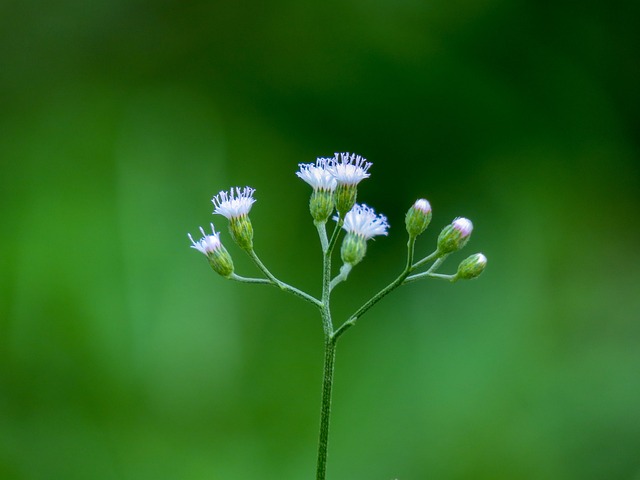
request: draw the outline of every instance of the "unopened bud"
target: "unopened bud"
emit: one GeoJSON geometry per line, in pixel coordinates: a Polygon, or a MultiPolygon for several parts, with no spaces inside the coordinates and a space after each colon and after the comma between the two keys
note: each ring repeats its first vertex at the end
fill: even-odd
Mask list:
{"type": "Polygon", "coordinates": [[[425,231],[431,221],[432,215],[432,210],[429,202],[425,199],[419,199],[411,206],[406,215],[405,222],[407,231],[411,237],[416,237],[425,231]]]}
{"type": "Polygon", "coordinates": [[[341,257],[343,262],[352,266],[354,266],[362,261],[366,253],[367,243],[364,237],[360,235],[351,233],[347,233],[343,241],[341,249],[341,257]]]}
{"type": "Polygon", "coordinates": [[[468,257],[460,263],[458,270],[454,278],[454,281],[459,279],[466,280],[477,278],[485,269],[487,262],[487,258],[481,252],[468,257]]]}
{"type": "Polygon", "coordinates": [[[462,217],[458,217],[449,225],[445,227],[439,235],[437,248],[440,255],[452,253],[459,250],[465,246],[469,239],[473,229],[473,225],[471,221],[462,217]]]}

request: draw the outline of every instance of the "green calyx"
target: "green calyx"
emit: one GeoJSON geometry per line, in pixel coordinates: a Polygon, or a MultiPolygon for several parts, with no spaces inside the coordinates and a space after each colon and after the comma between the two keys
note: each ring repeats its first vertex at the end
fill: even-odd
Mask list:
{"type": "Polygon", "coordinates": [[[340,218],[344,218],[347,212],[348,212],[352,209],[356,202],[357,196],[357,186],[355,185],[341,184],[337,186],[335,193],[335,200],[336,210],[338,211],[340,218]]]}
{"type": "Polygon", "coordinates": [[[311,215],[315,222],[320,223],[325,223],[333,212],[334,208],[334,203],[333,192],[322,190],[314,190],[310,199],[309,206],[311,215]]]}
{"type": "Polygon", "coordinates": [[[229,229],[233,239],[239,247],[244,250],[249,251],[253,249],[253,230],[251,222],[247,215],[230,218],[229,229]]]}
{"type": "Polygon", "coordinates": [[[366,241],[362,236],[348,232],[343,241],[341,249],[341,256],[342,260],[345,264],[349,264],[353,266],[359,263],[365,257],[367,245],[366,241]]]}
{"type": "Polygon", "coordinates": [[[220,247],[213,251],[207,254],[207,257],[210,265],[215,272],[226,278],[230,277],[234,271],[234,267],[232,259],[230,255],[224,246],[220,245],[220,247]]]}

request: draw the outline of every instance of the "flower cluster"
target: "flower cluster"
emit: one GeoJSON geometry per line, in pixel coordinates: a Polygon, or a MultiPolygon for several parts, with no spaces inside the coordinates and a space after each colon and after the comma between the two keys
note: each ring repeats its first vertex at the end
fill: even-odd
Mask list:
{"type": "MultiPolygon", "coordinates": [[[[309,203],[310,212],[318,228],[324,231],[324,226],[333,212],[338,212],[333,218],[346,233],[341,249],[342,260],[349,268],[362,261],[366,253],[367,241],[376,236],[388,234],[389,225],[385,216],[376,214],[374,209],[364,204],[357,204],[357,185],[370,176],[368,171],[373,164],[358,154],[347,152],[337,153],[331,158],[317,158],[315,163],[300,163],[296,175],[313,188],[309,203]]],[[[248,215],[255,201],[254,197],[255,189],[248,187],[235,187],[213,196],[214,212],[227,218],[231,235],[236,244],[249,253],[253,255],[253,228],[248,215]]],[[[459,216],[441,231],[437,243],[437,249],[432,256],[442,259],[466,246],[473,229],[472,221],[459,216]]],[[[201,230],[203,237],[197,242],[189,235],[193,247],[207,256],[214,270],[227,277],[233,273],[233,262],[211,224],[213,235],[207,235],[201,230]]],[[[415,201],[406,213],[405,224],[411,243],[428,228],[432,217],[432,209],[428,200],[422,198],[415,201]]],[[[483,254],[475,254],[461,263],[456,275],[446,277],[452,280],[475,278],[483,271],[487,261],[483,254]]],[[[328,247],[326,236],[323,248],[328,247]]],[[[415,265],[422,265],[422,260],[415,265]]]]}
{"type": "Polygon", "coordinates": [[[370,177],[368,170],[372,164],[358,154],[347,153],[336,153],[333,158],[318,158],[315,164],[299,164],[299,171],[295,174],[314,188],[310,203],[310,211],[316,223],[325,223],[335,207],[341,218],[345,218],[346,213],[356,204],[357,186],[363,179],[370,177]]]}
{"type": "Polygon", "coordinates": [[[347,280],[352,269],[365,258],[368,241],[378,236],[386,236],[390,227],[386,217],[363,203],[357,204],[357,188],[359,183],[370,176],[368,172],[372,164],[362,157],[352,153],[336,153],[333,158],[318,158],[314,163],[300,164],[296,175],[313,188],[309,203],[310,212],[318,232],[322,254],[321,296],[315,296],[284,282],[271,273],[255,252],[253,246],[253,228],[249,215],[255,200],[253,187],[235,187],[213,196],[214,213],[225,217],[228,221],[230,234],[236,244],[245,251],[262,274],[261,278],[245,277],[235,274],[233,261],[220,240],[220,235],[211,223],[212,234],[208,234],[200,227],[202,238],[196,241],[188,234],[192,247],[205,255],[214,271],[226,278],[245,283],[271,285],[306,301],[319,309],[325,340],[325,360],[317,470],[316,479],[325,480],[331,397],[336,343],[370,308],[395,289],[407,283],[427,278],[440,278],[452,282],[477,278],[485,269],[488,259],[481,253],[473,254],[460,263],[455,274],[448,275],[435,272],[448,256],[461,249],[468,243],[473,229],[472,221],[462,217],[455,218],[452,223],[444,227],[438,237],[435,250],[417,262],[414,257],[416,239],[427,230],[432,218],[432,207],[428,200],[421,198],[415,201],[405,214],[405,225],[408,236],[406,263],[396,278],[375,294],[338,326],[334,325],[330,305],[331,293],[337,285],[347,280]],[[341,245],[340,254],[343,263],[337,275],[332,265],[335,248],[344,230],[344,238],[341,245]],[[336,223],[330,236],[327,231],[327,221],[333,216],[336,223]],[[432,265],[420,271],[426,264],[432,265]]]}

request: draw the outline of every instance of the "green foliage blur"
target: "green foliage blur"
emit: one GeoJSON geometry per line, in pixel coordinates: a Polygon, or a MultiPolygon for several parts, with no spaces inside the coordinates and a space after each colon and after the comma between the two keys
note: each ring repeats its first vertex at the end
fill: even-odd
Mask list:
{"type": "Polygon", "coordinates": [[[273,288],[228,282],[213,273],[202,255],[189,247],[187,234],[214,221],[241,275],[258,275],[248,259],[231,243],[224,218],[211,216],[211,197],[221,190],[247,184],[257,189],[252,216],[256,250],[274,274],[317,296],[320,272],[319,243],[308,212],[309,187],[294,176],[298,164],[341,151],[357,152],[373,162],[370,179],[362,182],[358,198],[389,217],[390,235],[369,243],[367,257],[335,291],[335,317],[341,321],[402,270],[405,252],[404,214],[417,197],[429,198],[434,212],[431,226],[417,243],[417,255],[431,253],[439,230],[458,215],[472,219],[476,228],[468,246],[445,263],[442,273],[454,273],[460,259],[480,250],[490,259],[481,279],[452,285],[435,279],[404,286],[371,310],[339,343],[328,471],[329,479],[423,480],[640,479],[640,266],[638,212],[640,206],[638,2],[349,0],[343,2],[115,0],[4,1],[0,11],[0,480],[161,480],[312,479],[314,474],[322,363],[322,329],[314,308],[273,288]]]}

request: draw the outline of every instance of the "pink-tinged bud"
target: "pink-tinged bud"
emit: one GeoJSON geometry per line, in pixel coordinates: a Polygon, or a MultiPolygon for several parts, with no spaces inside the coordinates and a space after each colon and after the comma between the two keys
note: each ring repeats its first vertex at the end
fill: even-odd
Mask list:
{"type": "Polygon", "coordinates": [[[458,270],[454,278],[454,281],[459,279],[466,280],[477,278],[485,269],[487,262],[487,258],[481,253],[477,253],[467,258],[460,263],[458,270]]]}
{"type": "Polygon", "coordinates": [[[438,251],[440,255],[452,253],[459,250],[465,246],[469,239],[473,229],[473,225],[471,221],[462,217],[458,217],[449,225],[444,228],[440,234],[438,240],[438,251]]]}
{"type": "Polygon", "coordinates": [[[431,221],[432,215],[432,211],[431,206],[426,199],[419,199],[411,206],[406,215],[405,222],[407,231],[411,237],[416,237],[425,231],[431,221]]]}

